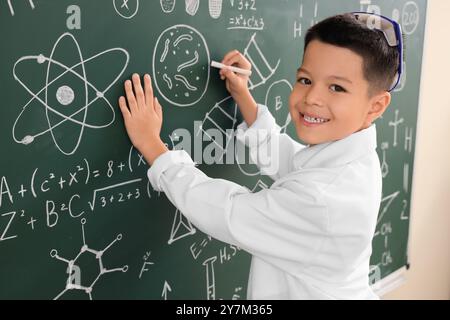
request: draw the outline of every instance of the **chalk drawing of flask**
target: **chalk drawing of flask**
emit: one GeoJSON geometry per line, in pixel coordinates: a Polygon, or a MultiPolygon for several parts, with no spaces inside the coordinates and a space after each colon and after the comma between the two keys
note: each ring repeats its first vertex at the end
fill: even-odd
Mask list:
{"type": "Polygon", "coordinates": [[[222,4],[223,0],[209,0],[209,10],[210,16],[214,19],[216,19],[220,17],[222,9],[222,4]]]}
{"type": "Polygon", "coordinates": [[[164,13],[171,13],[174,9],[176,1],[177,0],[160,0],[160,4],[162,9],[164,13]]]}
{"type": "Polygon", "coordinates": [[[186,11],[189,15],[193,16],[197,13],[199,6],[199,0],[185,0],[185,5],[186,11]]]}

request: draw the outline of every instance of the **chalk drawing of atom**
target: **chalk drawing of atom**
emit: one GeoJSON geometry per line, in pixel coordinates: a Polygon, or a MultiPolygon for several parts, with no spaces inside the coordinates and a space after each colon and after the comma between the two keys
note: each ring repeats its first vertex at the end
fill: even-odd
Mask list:
{"type": "Polygon", "coordinates": [[[31,95],[31,99],[24,105],[13,126],[12,135],[15,142],[20,144],[27,145],[33,143],[36,139],[49,133],[57,149],[65,155],[73,155],[80,145],[85,128],[94,129],[101,129],[109,126],[115,121],[115,110],[105,95],[109,90],[120,78],[128,66],[129,60],[129,55],[127,51],[121,48],[112,48],[96,54],[87,59],[83,57],[79,43],[71,33],[64,33],[58,39],[54,45],[49,57],[43,54],[24,56],[17,60],[13,68],[13,74],[16,81],[31,95]]]}

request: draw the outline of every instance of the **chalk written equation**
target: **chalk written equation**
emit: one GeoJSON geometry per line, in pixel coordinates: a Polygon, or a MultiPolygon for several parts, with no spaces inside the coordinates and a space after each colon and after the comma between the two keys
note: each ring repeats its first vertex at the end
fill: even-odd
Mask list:
{"type": "Polygon", "coordinates": [[[124,179],[138,167],[144,167],[146,163],[142,156],[131,147],[127,160],[119,161],[110,160],[98,167],[94,167],[86,157],[77,165],[63,173],[45,172],[37,168],[20,184],[15,186],[9,184],[7,176],[2,176],[0,182],[0,209],[7,207],[13,207],[17,209],[0,214],[1,219],[5,220],[6,224],[2,222],[3,230],[0,228],[0,242],[17,238],[19,235],[14,233],[14,225],[23,221],[34,231],[36,224],[43,218],[39,218],[34,214],[39,206],[34,203],[33,214],[27,214],[28,208],[20,208],[30,199],[38,201],[44,214],[45,225],[50,228],[56,227],[61,216],[67,214],[73,218],[78,218],[89,212],[110,206],[137,200],[143,197],[151,198],[151,187],[148,181],[139,177],[132,179],[124,179]],[[64,201],[53,200],[52,196],[59,199],[58,193],[74,189],[82,189],[84,192],[75,192],[64,201]],[[98,188],[99,181],[103,182],[107,179],[115,182],[98,188]]]}
{"type": "Polygon", "coordinates": [[[229,17],[228,22],[229,26],[226,28],[229,30],[255,30],[259,31],[264,30],[265,24],[263,16],[258,15],[257,4],[256,0],[238,0],[236,1],[231,1],[231,9],[232,15],[229,17]]]}

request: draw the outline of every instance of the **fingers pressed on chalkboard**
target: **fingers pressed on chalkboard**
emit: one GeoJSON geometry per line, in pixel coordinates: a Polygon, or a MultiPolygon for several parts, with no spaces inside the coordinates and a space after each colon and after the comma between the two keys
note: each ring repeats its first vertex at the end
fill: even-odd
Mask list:
{"type": "Polygon", "coordinates": [[[126,116],[130,116],[131,115],[126,103],[125,97],[121,96],[119,99],[119,106],[124,117],[126,116]]]}
{"type": "Polygon", "coordinates": [[[153,102],[153,91],[152,87],[151,80],[150,76],[147,73],[144,77],[144,82],[146,101],[148,106],[151,106],[153,102]]]}
{"type": "Polygon", "coordinates": [[[136,112],[137,110],[137,103],[133,92],[131,80],[127,80],[125,83],[125,90],[129,108],[130,108],[131,113],[136,112]]]}
{"type": "Polygon", "coordinates": [[[154,107],[155,111],[160,118],[162,118],[162,108],[156,96],[154,99],[154,107]]]}
{"type": "Polygon", "coordinates": [[[136,96],[137,106],[139,108],[143,107],[145,104],[145,98],[143,90],[141,83],[140,77],[139,75],[135,73],[132,78],[133,80],[135,96],[136,96]]]}

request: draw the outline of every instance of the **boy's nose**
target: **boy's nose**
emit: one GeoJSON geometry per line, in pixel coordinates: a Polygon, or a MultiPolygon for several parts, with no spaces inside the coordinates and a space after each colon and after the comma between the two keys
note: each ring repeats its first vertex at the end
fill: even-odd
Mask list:
{"type": "Polygon", "coordinates": [[[308,89],[304,97],[304,103],[307,105],[314,106],[312,105],[319,106],[323,106],[323,102],[322,97],[323,97],[323,93],[321,93],[321,89],[316,86],[312,85],[308,88],[308,89]]]}

